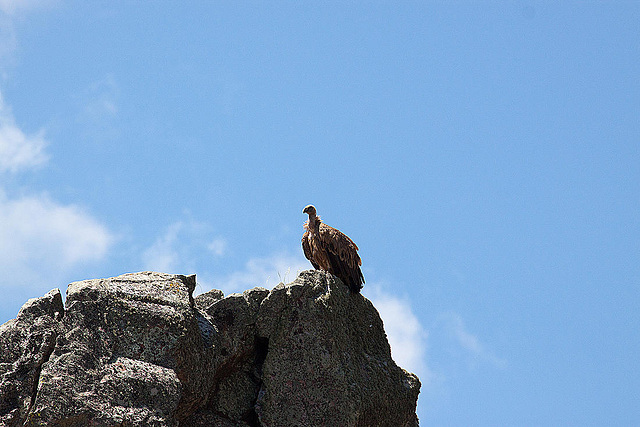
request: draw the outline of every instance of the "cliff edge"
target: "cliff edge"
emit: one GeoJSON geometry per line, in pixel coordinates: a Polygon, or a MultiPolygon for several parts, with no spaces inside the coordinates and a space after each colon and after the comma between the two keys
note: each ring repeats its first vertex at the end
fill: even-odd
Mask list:
{"type": "Polygon", "coordinates": [[[419,378],[395,365],[379,314],[370,301],[358,293],[353,293],[339,280],[324,271],[303,271],[292,283],[278,285],[273,289],[256,288],[225,297],[217,289],[194,297],[195,277],[148,272],[127,274],[113,278],[74,282],[67,288],[66,309],[57,288],[39,298],[29,300],[14,318],[0,327],[0,425],[107,426],[368,426],[417,426],[416,403],[420,387],[419,378]]]}

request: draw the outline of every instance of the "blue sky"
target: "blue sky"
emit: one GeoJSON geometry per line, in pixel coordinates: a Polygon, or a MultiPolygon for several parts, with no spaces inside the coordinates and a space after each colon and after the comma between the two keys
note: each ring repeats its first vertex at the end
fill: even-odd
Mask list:
{"type": "Polygon", "coordinates": [[[14,317],[24,301],[73,281],[143,270],[198,274],[199,293],[214,287],[229,292],[291,280],[309,265],[300,251],[304,206],[313,202],[325,221],[347,233],[359,245],[366,282],[363,292],[380,308],[397,363],[421,376],[423,386],[417,412],[424,426],[556,425],[640,425],[640,223],[640,2],[623,2],[317,2],[105,2],[0,0],[0,290],[0,323],[14,317]]]}

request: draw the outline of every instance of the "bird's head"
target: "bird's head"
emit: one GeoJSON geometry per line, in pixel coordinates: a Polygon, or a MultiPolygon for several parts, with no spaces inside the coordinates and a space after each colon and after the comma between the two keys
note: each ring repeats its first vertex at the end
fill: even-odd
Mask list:
{"type": "Polygon", "coordinates": [[[308,205],[303,209],[303,213],[305,213],[309,215],[310,216],[315,216],[316,214],[316,208],[312,205],[308,205]]]}

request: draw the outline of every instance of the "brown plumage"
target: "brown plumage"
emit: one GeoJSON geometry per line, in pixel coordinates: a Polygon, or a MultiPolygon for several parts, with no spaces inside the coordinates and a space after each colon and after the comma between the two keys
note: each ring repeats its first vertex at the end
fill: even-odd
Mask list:
{"type": "Polygon", "coordinates": [[[302,239],[302,245],[305,256],[309,259],[315,269],[325,270],[341,279],[353,292],[359,292],[364,282],[364,278],[360,269],[361,260],[357,252],[359,248],[350,238],[338,230],[321,222],[320,217],[316,215],[316,208],[312,205],[307,205],[302,212],[309,215],[308,221],[304,223],[305,232],[302,239]]]}

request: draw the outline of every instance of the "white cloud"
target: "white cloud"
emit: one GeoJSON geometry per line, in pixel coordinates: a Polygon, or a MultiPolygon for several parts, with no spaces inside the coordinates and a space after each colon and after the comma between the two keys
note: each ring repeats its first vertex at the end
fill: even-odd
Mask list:
{"type": "Polygon", "coordinates": [[[407,299],[385,292],[380,285],[371,284],[362,290],[376,307],[384,323],[384,327],[390,344],[393,358],[399,366],[418,375],[424,385],[428,384],[432,376],[431,372],[426,363],[427,342],[428,334],[414,313],[410,303],[407,299]]]}
{"type": "Polygon", "coordinates": [[[83,114],[89,119],[93,121],[101,120],[106,117],[110,117],[115,116],[118,112],[117,102],[120,92],[119,87],[113,74],[107,74],[105,77],[95,82],[88,87],[85,94],[83,114]]]}
{"type": "Polygon", "coordinates": [[[245,265],[244,269],[232,273],[222,277],[216,277],[212,280],[212,284],[216,289],[220,289],[227,294],[233,292],[241,292],[247,289],[260,286],[270,288],[281,282],[290,282],[294,280],[299,272],[305,270],[312,268],[308,261],[304,259],[302,255],[293,255],[286,253],[281,253],[267,257],[259,257],[251,258],[245,265]]]}
{"type": "Polygon", "coordinates": [[[154,271],[167,272],[175,271],[180,261],[180,255],[176,247],[179,242],[178,236],[184,226],[182,222],[177,222],[170,225],[162,236],[158,237],[152,246],[145,250],[142,256],[145,269],[154,271]]]}
{"type": "Polygon", "coordinates": [[[0,0],[0,11],[6,14],[10,15],[14,15],[19,12],[26,12],[48,6],[55,2],[52,0],[0,0]]]}
{"type": "Polygon", "coordinates": [[[216,238],[210,242],[207,246],[207,247],[212,254],[218,257],[224,256],[226,249],[227,243],[226,245],[226,240],[225,240],[221,238],[216,238]]]}
{"type": "Polygon", "coordinates": [[[2,78],[6,79],[7,67],[14,64],[14,54],[18,45],[14,23],[18,19],[22,18],[28,13],[40,9],[50,7],[55,4],[58,0],[0,0],[0,71],[2,78]]]}
{"type": "MultiPolygon", "coordinates": [[[[0,277],[4,280],[11,278],[9,285],[22,285],[45,278],[53,279],[68,270],[84,263],[101,259],[105,256],[114,239],[106,227],[76,205],[63,205],[51,199],[47,194],[31,195],[11,198],[6,195],[4,188],[0,187],[0,277]]],[[[14,173],[35,168],[44,164],[49,160],[45,150],[47,143],[41,131],[34,135],[27,135],[17,126],[11,110],[4,102],[0,94],[0,173],[14,173]]]]}
{"type": "Polygon", "coordinates": [[[471,361],[475,364],[479,362],[487,362],[499,368],[505,368],[507,364],[506,360],[498,357],[481,342],[477,336],[468,331],[461,316],[455,313],[448,313],[441,317],[447,331],[460,347],[464,349],[471,358],[471,361]]]}
{"type": "Polygon", "coordinates": [[[93,144],[100,143],[110,143],[121,136],[118,119],[119,107],[120,87],[114,75],[109,73],[93,82],[76,95],[79,109],[75,118],[76,124],[81,131],[87,141],[93,144]]]}
{"type": "MultiPolygon", "coordinates": [[[[7,175],[31,170],[47,163],[50,158],[46,152],[47,143],[44,130],[28,133],[19,127],[10,107],[5,103],[0,92],[0,287],[3,296],[0,300],[0,313],[6,314],[15,308],[12,304],[24,302],[28,298],[55,287],[76,269],[88,263],[99,261],[106,256],[115,239],[109,230],[91,215],[77,205],[65,205],[55,201],[45,193],[27,194],[28,190],[23,188],[19,197],[7,196],[11,181],[3,179],[7,175]]],[[[8,78],[9,69],[14,63],[14,54],[18,45],[15,26],[16,21],[25,18],[26,13],[55,4],[55,0],[0,0],[0,83],[8,78]]]]}
{"type": "MultiPolygon", "coordinates": [[[[15,119],[9,106],[5,103],[0,92],[0,173],[5,172],[15,173],[24,170],[40,166],[47,162],[48,158],[44,150],[47,144],[43,129],[31,135],[25,134],[16,124],[15,119]]],[[[18,45],[15,30],[14,22],[22,13],[30,11],[51,3],[51,1],[39,0],[0,0],[0,73],[3,80],[8,78],[7,67],[13,63],[14,53],[18,45]]]]}
{"type": "Polygon", "coordinates": [[[142,260],[144,269],[165,272],[180,272],[187,273],[196,272],[196,268],[199,262],[208,262],[212,256],[219,257],[224,256],[226,248],[226,240],[220,237],[212,237],[212,227],[205,223],[194,220],[187,214],[185,219],[177,221],[169,225],[163,233],[155,242],[142,253],[142,260]]]}
{"type": "Polygon", "coordinates": [[[293,281],[299,272],[312,268],[308,261],[301,254],[295,255],[285,252],[265,257],[255,257],[248,260],[243,268],[228,274],[217,274],[212,271],[214,262],[218,262],[227,255],[229,245],[226,239],[215,234],[211,225],[195,220],[185,211],[185,218],[171,223],[157,239],[141,253],[142,267],[147,270],[187,274],[196,273],[198,278],[196,293],[202,293],[215,288],[221,290],[226,294],[243,291],[258,286],[270,288],[283,281],[288,282],[293,281]]]}
{"type": "Polygon", "coordinates": [[[47,143],[44,137],[44,132],[40,131],[34,135],[26,135],[16,124],[9,107],[5,105],[0,94],[0,172],[10,172],[14,173],[22,170],[29,169],[39,166],[47,162],[48,156],[45,152],[45,148],[47,143]]]}
{"type": "Polygon", "coordinates": [[[0,189],[0,272],[5,281],[10,277],[12,284],[18,285],[23,284],[23,280],[56,276],[83,263],[102,259],[115,239],[106,228],[78,206],[58,204],[46,195],[24,197],[10,200],[0,189]]]}

